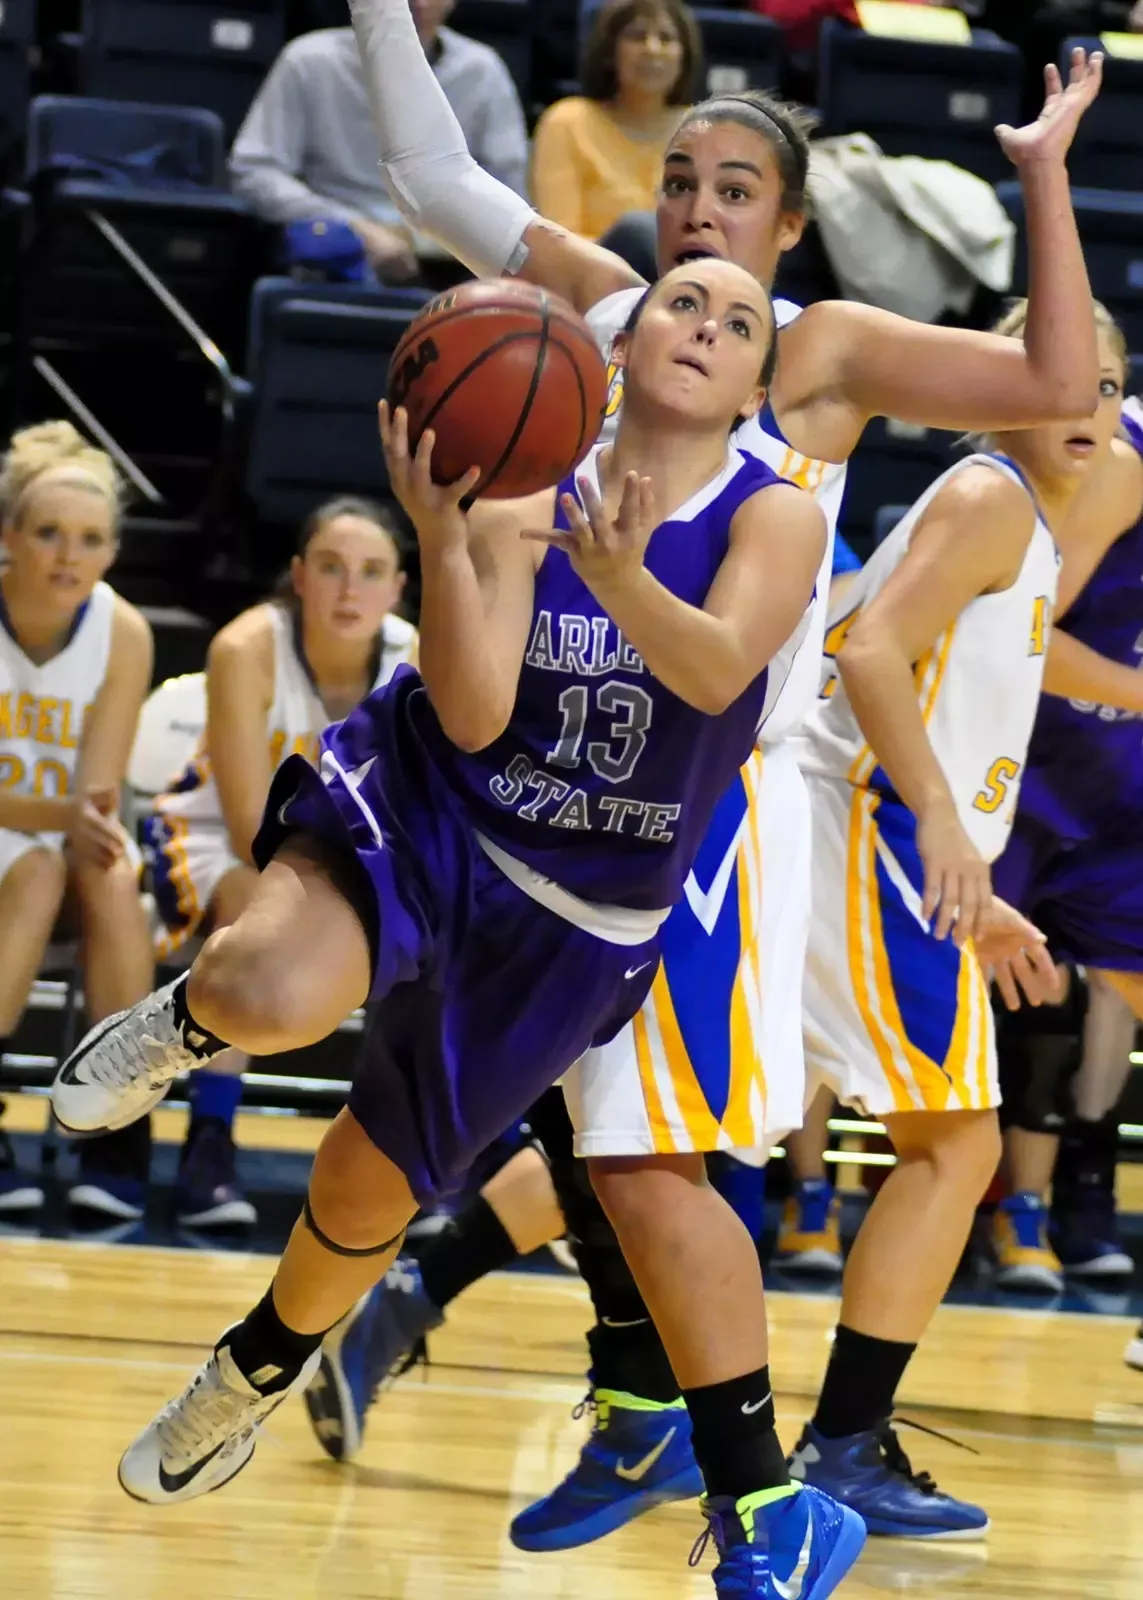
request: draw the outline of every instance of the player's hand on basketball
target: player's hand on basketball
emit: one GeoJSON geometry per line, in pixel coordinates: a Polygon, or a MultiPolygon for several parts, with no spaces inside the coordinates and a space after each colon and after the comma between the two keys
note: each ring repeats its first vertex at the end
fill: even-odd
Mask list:
{"type": "Polygon", "coordinates": [[[1005,902],[993,896],[984,929],[974,942],[975,953],[982,966],[996,984],[1008,1009],[1017,1011],[1025,1000],[1035,1006],[1054,1003],[1060,998],[1060,973],[1048,951],[1045,937],[1038,928],[1005,902]]]}
{"type": "Polygon", "coordinates": [[[918,821],[916,840],[924,871],[923,915],[931,925],[934,936],[943,940],[951,934],[955,943],[961,947],[981,930],[992,899],[989,867],[967,834],[950,799],[948,803],[935,807],[918,821]]]}
{"type": "Polygon", "coordinates": [[[629,471],[623,482],[618,508],[614,517],[609,514],[597,490],[585,477],[576,481],[581,500],[565,493],[560,502],[569,524],[568,530],[524,531],[522,537],[552,544],[566,551],[577,574],[594,593],[627,581],[642,568],[646,549],[657,522],[651,481],[629,471]]]}
{"type": "Polygon", "coordinates": [[[473,491],[480,477],[480,468],[472,467],[459,481],[446,485],[435,483],[432,476],[432,452],[436,437],[430,428],[424,431],[414,452],[410,453],[407,414],[401,406],[391,413],[386,401],[379,405],[379,426],[391,487],[399,502],[414,524],[422,550],[439,552],[451,548],[466,548],[467,522],[462,503],[473,491]]]}
{"type": "Polygon", "coordinates": [[[1057,66],[1052,63],[1045,68],[1046,97],[1042,111],[1035,122],[1021,128],[1001,125],[996,128],[996,136],[1009,159],[1018,167],[1046,161],[1063,161],[1073,140],[1079,120],[1097,96],[1101,87],[1104,56],[1096,51],[1090,56],[1081,48],[1075,48],[1072,53],[1068,84],[1064,84],[1057,66]]]}

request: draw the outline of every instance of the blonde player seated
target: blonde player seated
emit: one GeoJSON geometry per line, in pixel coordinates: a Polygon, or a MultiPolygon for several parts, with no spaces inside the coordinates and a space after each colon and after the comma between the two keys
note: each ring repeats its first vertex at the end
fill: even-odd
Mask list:
{"type": "MultiPolygon", "coordinates": [[[[121,488],[112,461],[65,422],[50,422],[16,433],[0,467],[3,546],[0,570],[0,1052],[18,1023],[64,904],[80,933],[84,994],[93,1023],[136,1002],[154,982],[151,938],[138,887],[138,854],[118,816],[120,792],[140,710],[152,676],[152,637],[146,619],[102,581],[117,554],[121,488]]],[[[17,1167],[9,1141],[0,1130],[0,1213],[33,1211],[44,1203],[41,1186],[17,1167]]],[[[81,1206],[104,1166],[115,1166],[118,1137],[88,1142],[81,1151],[81,1180],[70,1195],[81,1206]]]]}
{"type": "MultiPolygon", "coordinates": [[[[211,644],[206,671],[207,727],[196,756],[167,792],[159,796],[143,828],[155,895],[164,926],[158,954],[167,956],[192,936],[232,924],[249,902],[259,877],[250,854],[275,769],[292,753],[316,760],[320,734],[329,723],[341,720],[415,652],[416,632],[410,623],[393,614],[405,584],[401,554],[388,514],[368,500],[344,496],[319,507],[303,524],[296,554],[273,599],[245,611],[220,631],[211,644]]],[[[248,1057],[235,1049],[190,1079],[191,1123],[181,1156],[175,1194],[176,1216],[187,1227],[250,1225],[257,1214],[237,1182],[232,1126],[241,1096],[241,1074],[248,1057]]]]}
{"type": "MultiPolygon", "coordinates": [[[[1093,418],[998,436],[945,474],[906,515],[857,578],[826,638],[837,665],[800,741],[813,809],[813,910],[805,993],[806,1048],[811,1090],[824,1079],[844,1102],[884,1119],[899,1159],[864,1220],[845,1267],[840,1322],[818,1408],[792,1456],[791,1471],[858,1510],[873,1534],[972,1539],[988,1530],[984,1511],[939,1493],[927,1475],[912,1475],[889,1425],[896,1388],[960,1261],[976,1208],[999,1160],[997,1059],[986,972],[993,967],[1006,1002],[1019,1004],[1018,986],[1035,1002],[1054,995],[1055,971],[1037,929],[991,895],[990,864],[1003,849],[1011,827],[1041,688],[1060,564],[1054,536],[1087,473],[1109,455],[1119,422],[1125,373],[1121,352],[1101,327],[1101,402],[1093,418]]],[[[1016,338],[1024,331],[1020,319],[1001,325],[1016,338]]]]}

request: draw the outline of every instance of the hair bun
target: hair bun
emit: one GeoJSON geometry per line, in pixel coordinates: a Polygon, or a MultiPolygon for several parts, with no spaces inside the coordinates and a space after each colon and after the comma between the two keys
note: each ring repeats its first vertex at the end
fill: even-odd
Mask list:
{"type": "Polygon", "coordinates": [[[0,511],[11,516],[20,500],[37,478],[49,470],[74,465],[98,484],[118,513],[123,486],[111,457],[91,444],[70,421],[59,419],[33,425],[15,432],[0,465],[0,511]]]}

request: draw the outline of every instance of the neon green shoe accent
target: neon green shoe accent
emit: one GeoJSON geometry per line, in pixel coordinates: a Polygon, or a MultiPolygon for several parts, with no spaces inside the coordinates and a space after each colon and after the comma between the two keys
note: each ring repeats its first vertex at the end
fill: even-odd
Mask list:
{"type": "Polygon", "coordinates": [[[685,1409],[685,1403],[682,1398],[670,1403],[655,1402],[621,1391],[597,1390],[594,1395],[599,1427],[605,1427],[611,1410],[617,1409],[648,1413],[685,1409]]]}
{"type": "Polygon", "coordinates": [[[796,1482],[791,1482],[784,1486],[746,1496],[736,1502],[736,1511],[748,1542],[753,1542],[755,1518],[756,1514],[773,1504],[792,1497],[800,1492],[802,1485],[796,1482]]]}

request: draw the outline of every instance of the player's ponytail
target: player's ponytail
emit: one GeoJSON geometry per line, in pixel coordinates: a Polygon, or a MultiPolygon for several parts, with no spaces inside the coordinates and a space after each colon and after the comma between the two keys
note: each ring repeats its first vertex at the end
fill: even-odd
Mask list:
{"type": "Polygon", "coordinates": [[[110,504],[117,521],[122,508],[124,486],[110,456],[89,443],[69,421],[57,420],[30,426],[14,434],[0,464],[0,513],[5,521],[19,525],[30,492],[50,474],[51,481],[88,489],[103,494],[110,504]]]}

